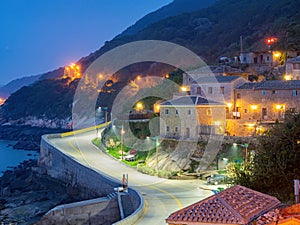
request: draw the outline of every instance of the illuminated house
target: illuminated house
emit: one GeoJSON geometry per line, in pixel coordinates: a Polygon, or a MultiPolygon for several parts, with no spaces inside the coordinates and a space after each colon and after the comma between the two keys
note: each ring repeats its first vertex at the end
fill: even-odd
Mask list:
{"type": "Polygon", "coordinates": [[[269,51],[257,51],[255,52],[244,52],[240,53],[240,62],[243,64],[266,64],[271,65],[273,61],[273,57],[271,52],[269,51]]]}
{"type": "Polygon", "coordinates": [[[235,101],[234,108],[235,112],[239,112],[239,116],[238,119],[249,122],[257,122],[281,120],[284,118],[285,111],[292,108],[298,111],[300,110],[300,81],[295,80],[287,81],[275,80],[277,81],[267,81],[256,83],[247,83],[239,87],[235,91],[235,101]]]}
{"type": "Polygon", "coordinates": [[[236,225],[234,224],[245,225],[250,224],[254,220],[261,215],[281,205],[280,201],[276,198],[238,185],[236,185],[210,197],[186,207],[171,214],[166,220],[168,225],[224,225],[236,225]]]}
{"type": "Polygon", "coordinates": [[[204,98],[215,101],[222,102],[226,103],[226,117],[231,119],[232,115],[232,111],[234,102],[234,89],[248,82],[245,78],[238,76],[210,76],[212,77],[204,76],[199,76],[196,81],[192,81],[186,84],[190,86],[190,91],[191,95],[198,95],[204,98]]]}
{"type": "Polygon", "coordinates": [[[293,58],[287,60],[286,63],[286,77],[288,77],[287,81],[288,80],[300,80],[300,56],[293,58]]]}
{"type": "Polygon", "coordinates": [[[160,136],[163,137],[177,139],[198,139],[200,135],[205,134],[224,134],[225,130],[225,104],[219,102],[208,100],[202,97],[198,96],[185,96],[181,97],[161,103],[160,108],[160,136]]]}

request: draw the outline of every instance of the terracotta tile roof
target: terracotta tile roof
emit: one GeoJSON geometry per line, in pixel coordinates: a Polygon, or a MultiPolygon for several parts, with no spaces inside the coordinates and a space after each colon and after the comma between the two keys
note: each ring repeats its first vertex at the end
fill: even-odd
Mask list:
{"type": "Polygon", "coordinates": [[[215,224],[247,224],[260,215],[272,209],[281,204],[279,200],[274,197],[260,193],[242,186],[236,185],[208,198],[193,204],[173,213],[166,219],[167,223],[174,224],[184,224],[186,225],[193,224],[193,225],[206,223],[215,224]]]}

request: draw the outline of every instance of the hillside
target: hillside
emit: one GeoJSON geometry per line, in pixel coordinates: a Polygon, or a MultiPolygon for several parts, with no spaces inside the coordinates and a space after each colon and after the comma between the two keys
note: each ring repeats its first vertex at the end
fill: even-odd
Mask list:
{"type": "MultiPolygon", "coordinates": [[[[238,55],[240,50],[239,41],[241,34],[243,37],[244,50],[263,50],[267,48],[264,42],[265,38],[271,35],[277,37],[278,41],[273,49],[282,50],[291,50],[300,52],[300,13],[298,10],[300,7],[300,0],[279,0],[275,1],[269,0],[241,0],[237,1],[231,0],[218,0],[214,5],[194,12],[186,13],[164,19],[152,24],[133,35],[118,36],[112,40],[107,42],[102,48],[79,61],[83,72],[91,63],[101,55],[117,46],[134,41],[154,39],[168,41],[180,44],[192,50],[203,58],[207,63],[212,64],[216,63],[219,57],[224,55],[229,56],[233,56],[238,55]]],[[[59,106],[56,98],[52,98],[50,89],[46,91],[50,97],[48,98],[43,93],[43,88],[48,89],[40,81],[39,83],[22,89],[10,97],[3,107],[6,120],[10,116],[17,118],[21,116],[28,116],[32,113],[37,116],[45,115],[62,117],[70,115],[69,105],[72,101],[72,91],[51,89],[56,96],[60,98],[61,104],[68,104],[68,106],[59,106]],[[26,105],[22,100],[22,96],[28,96],[31,101],[26,101],[26,105]],[[64,113],[60,114],[62,108],[67,109],[64,113]],[[24,104],[28,108],[33,108],[24,111],[24,104]],[[44,104],[45,99],[47,99],[47,104],[44,104]],[[31,93],[30,97],[27,93],[31,93]]],[[[153,66],[147,64],[143,66],[139,66],[139,70],[134,70],[134,66],[120,73],[118,81],[114,86],[116,91],[111,94],[106,93],[107,103],[111,103],[119,88],[127,84],[130,78],[139,71],[146,71],[153,66]]],[[[162,71],[156,75],[162,75],[168,72],[166,69],[172,70],[173,68],[162,66],[156,66],[156,71],[162,71]]],[[[59,82],[56,80],[48,80],[50,86],[52,82],[59,82]]],[[[64,85],[56,88],[70,88],[64,85]]],[[[62,68],[58,74],[62,75],[62,68]]],[[[194,1],[200,4],[203,1],[194,1]]]]}
{"type": "Polygon", "coordinates": [[[40,80],[57,77],[62,75],[63,73],[63,69],[61,68],[42,74],[30,76],[26,76],[12,81],[7,84],[0,87],[0,97],[5,98],[6,98],[16,91],[25,86],[26,86],[30,85],[39,80],[40,80]]]}
{"type": "Polygon", "coordinates": [[[178,15],[183,13],[192,12],[205,8],[215,3],[216,0],[203,0],[199,1],[195,0],[174,0],[173,2],[165,6],[154,12],[150,13],[139,20],[133,25],[129,27],[118,36],[119,37],[129,35],[133,35],[137,33],[145,28],[150,25],[161,20],[169,17],[178,15]]]}

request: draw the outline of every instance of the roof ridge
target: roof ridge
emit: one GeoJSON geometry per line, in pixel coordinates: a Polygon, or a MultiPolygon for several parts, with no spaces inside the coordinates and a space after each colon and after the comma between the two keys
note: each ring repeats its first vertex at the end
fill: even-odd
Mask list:
{"type": "Polygon", "coordinates": [[[246,224],[244,219],[238,212],[234,210],[230,204],[225,201],[227,200],[225,200],[220,196],[218,195],[220,194],[216,194],[216,198],[222,202],[223,205],[224,203],[225,207],[227,207],[231,212],[232,210],[232,212],[235,216],[241,220],[242,223],[243,221],[243,224],[246,224]]]}

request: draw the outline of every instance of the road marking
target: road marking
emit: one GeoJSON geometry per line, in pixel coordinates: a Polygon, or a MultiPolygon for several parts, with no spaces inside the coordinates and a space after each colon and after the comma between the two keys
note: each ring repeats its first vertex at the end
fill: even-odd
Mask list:
{"type": "Polygon", "coordinates": [[[180,209],[184,208],[183,207],[182,204],[177,197],[170,193],[166,191],[159,188],[153,186],[149,186],[149,188],[154,189],[166,194],[167,195],[168,195],[175,200],[180,209]]]}
{"type": "Polygon", "coordinates": [[[64,133],[61,134],[61,137],[65,137],[72,136],[77,134],[81,134],[86,132],[91,131],[98,129],[103,128],[109,125],[112,122],[108,122],[106,123],[102,123],[102,124],[90,127],[81,129],[79,130],[72,131],[64,133]]]}
{"type": "Polygon", "coordinates": [[[95,167],[94,166],[90,164],[86,158],[84,156],[80,149],[75,146],[72,142],[73,141],[68,141],[68,143],[71,147],[72,148],[80,154],[82,158],[87,164],[88,165],[91,167],[95,167]]]}

